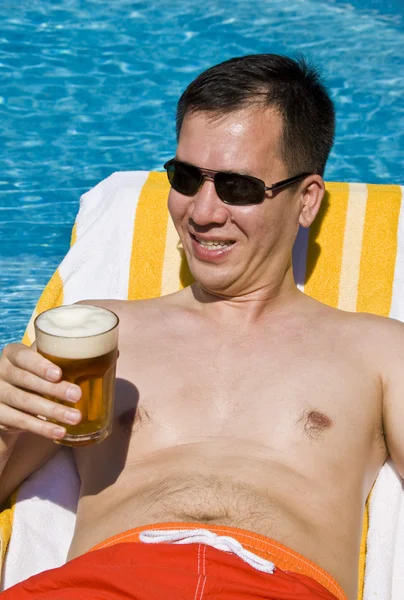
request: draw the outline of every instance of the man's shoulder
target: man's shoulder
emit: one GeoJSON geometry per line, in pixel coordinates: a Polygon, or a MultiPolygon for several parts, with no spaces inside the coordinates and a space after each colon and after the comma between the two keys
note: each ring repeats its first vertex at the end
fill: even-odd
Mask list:
{"type": "Polygon", "coordinates": [[[140,320],[144,322],[145,319],[157,319],[160,314],[162,316],[168,312],[182,311],[184,302],[182,300],[183,291],[155,298],[132,300],[98,299],[92,299],[82,300],[78,303],[98,306],[115,312],[119,318],[123,323],[130,321],[136,321],[140,320]]]}
{"type": "Polygon", "coordinates": [[[347,312],[334,309],[334,317],[336,325],[336,334],[340,333],[344,336],[351,346],[363,356],[367,355],[373,358],[376,364],[383,368],[383,365],[393,364],[398,360],[401,362],[404,355],[404,323],[393,318],[367,313],[361,313],[347,312]]]}
{"type": "Polygon", "coordinates": [[[369,313],[355,312],[349,312],[337,309],[333,309],[337,319],[346,324],[347,327],[351,327],[364,334],[369,333],[369,335],[386,333],[389,334],[396,332],[396,336],[404,333],[404,323],[392,318],[369,313]]]}
{"type": "Polygon", "coordinates": [[[313,305],[314,309],[311,313],[312,326],[318,325],[319,333],[330,334],[334,335],[340,339],[344,339],[348,342],[356,347],[361,347],[363,351],[375,349],[387,352],[404,344],[404,323],[395,319],[370,313],[358,312],[350,312],[325,305],[316,301],[313,305]]]}

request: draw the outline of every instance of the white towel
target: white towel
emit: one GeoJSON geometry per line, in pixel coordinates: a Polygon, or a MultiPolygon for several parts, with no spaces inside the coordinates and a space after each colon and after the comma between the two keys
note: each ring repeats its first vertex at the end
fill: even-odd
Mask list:
{"type": "Polygon", "coordinates": [[[14,510],[13,531],[6,557],[3,573],[3,585],[5,589],[41,571],[60,566],[65,563],[75,525],[75,515],[79,493],[79,480],[72,455],[68,448],[61,448],[57,455],[25,482],[19,490],[17,503],[14,510]]]}
{"type": "Polygon", "coordinates": [[[404,600],[404,551],[403,542],[404,510],[402,481],[391,461],[388,461],[382,469],[376,481],[370,500],[370,515],[367,542],[367,551],[364,596],[365,600],[404,600]]]}
{"type": "MultiPolygon", "coordinates": [[[[141,189],[148,176],[147,172],[115,173],[82,197],[77,222],[77,240],[58,269],[64,284],[64,303],[69,304],[81,299],[111,298],[126,299],[128,291],[128,278],[134,217],[141,189]]],[[[15,511],[14,530],[4,570],[4,583],[7,587],[37,572],[59,566],[65,560],[74,528],[74,513],[78,491],[78,479],[73,463],[66,459],[66,453],[58,453],[50,462],[20,487],[15,511]],[[52,505],[51,520],[46,508],[52,505]],[[67,500],[64,505],[59,504],[61,498],[67,500]],[[36,524],[29,535],[30,524],[36,524]]],[[[401,479],[388,462],[382,469],[372,494],[365,580],[364,600],[404,600],[404,496],[401,479]]],[[[398,250],[391,316],[404,321],[404,203],[400,218],[398,250]]],[[[350,184],[353,202],[356,189],[363,193],[363,186],[350,184]]],[[[300,236],[299,241],[304,252],[308,236],[300,236]]],[[[297,272],[302,270],[303,260],[300,254],[297,272]]]]}

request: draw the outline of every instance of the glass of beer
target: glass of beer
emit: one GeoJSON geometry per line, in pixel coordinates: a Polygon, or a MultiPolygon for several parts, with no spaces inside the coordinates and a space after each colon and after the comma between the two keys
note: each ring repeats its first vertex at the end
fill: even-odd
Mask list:
{"type": "MultiPolygon", "coordinates": [[[[35,320],[36,347],[38,352],[53,363],[59,366],[62,371],[64,380],[78,385],[82,392],[82,398],[73,406],[82,412],[82,420],[76,425],[63,424],[67,431],[66,435],[55,443],[76,447],[101,442],[112,432],[115,377],[117,356],[119,319],[117,315],[111,311],[97,306],[78,304],[63,306],[47,310],[39,315],[35,320]]],[[[50,400],[66,406],[72,406],[67,402],[54,397],[46,396],[50,400]]]]}

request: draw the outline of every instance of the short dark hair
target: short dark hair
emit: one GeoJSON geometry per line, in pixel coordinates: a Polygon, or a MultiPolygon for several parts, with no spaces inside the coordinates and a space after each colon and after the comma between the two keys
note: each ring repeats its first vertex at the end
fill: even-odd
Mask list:
{"type": "Polygon", "coordinates": [[[283,133],[281,145],[281,154],[291,176],[299,172],[311,172],[323,175],[327,159],[333,144],[335,128],[335,112],[333,103],[321,79],[317,68],[309,63],[301,56],[294,60],[288,57],[272,54],[257,54],[233,58],[206,70],[190,83],[178,102],[176,120],[177,140],[179,137],[184,117],[189,113],[202,112],[212,113],[212,117],[221,116],[234,111],[252,106],[272,107],[279,112],[283,119],[283,133]]]}

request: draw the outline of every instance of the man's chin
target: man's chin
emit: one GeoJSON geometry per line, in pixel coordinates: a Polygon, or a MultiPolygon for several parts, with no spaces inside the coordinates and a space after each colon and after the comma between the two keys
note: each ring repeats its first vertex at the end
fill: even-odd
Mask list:
{"type": "Polygon", "coordinates": [[[234,279],[228,279],[224,277],[200,277],[193,275],[195,280],[196,288],[200,290],[202,296],[206,296],[205,300],[207,300],[209,295],[212,299],[228,299],[240,295],[240,287],[235,285],[234,279]]]}
{"type": "Polygon", "coordinates": [[[227,298],[235,296],[240,293],[240,279],[241,273],[229,272],[229,268],[225,268],[224,266],[208,264],[191,259],[188,262],[190,272],[199,288],[208,294],[215,296],[227,298]]]}

